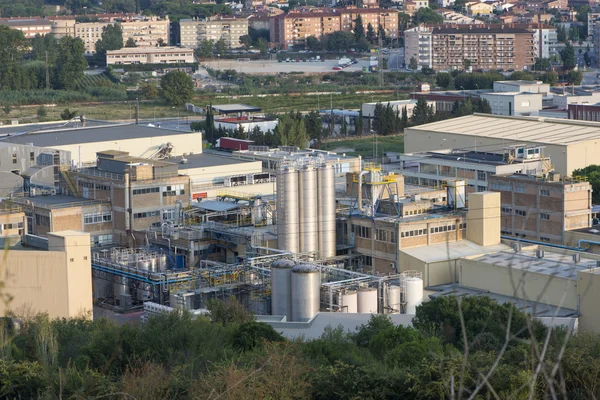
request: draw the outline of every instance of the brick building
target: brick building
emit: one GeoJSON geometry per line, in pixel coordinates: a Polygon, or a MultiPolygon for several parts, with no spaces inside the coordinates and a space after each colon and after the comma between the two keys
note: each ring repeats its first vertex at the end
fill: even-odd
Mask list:
{"type": "Polygon", "coordinates": [[[568,119],[588,121],[600,121],[600,104],[568,104],[568,119]]]}

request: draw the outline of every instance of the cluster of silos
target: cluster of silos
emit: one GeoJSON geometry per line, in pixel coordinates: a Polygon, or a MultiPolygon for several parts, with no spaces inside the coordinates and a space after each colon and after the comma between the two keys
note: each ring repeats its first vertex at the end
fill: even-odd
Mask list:
{"type": "Polygon", "coordinates": [[[318,252],[321,258],[327,258],[335,256],[335,171],[332,165],[315,166],[308,164],[297,167],[290,164],[282,166],[278,171],[276,184],[277,190],[277,214],[278,248],[296,253],[301,252],[318,252]]]}
{"type": "Polygon", "coordinates": [[[288,321],[301,322],[305,322],[311,319],[319,312],[320,306],[320,287],[321,283],[320,268],[317,266],[309,264],[296,264],[292,261],[288,260],[278,260],[271,265],[271,305],[272,315],[286,316],[288,321]]]}

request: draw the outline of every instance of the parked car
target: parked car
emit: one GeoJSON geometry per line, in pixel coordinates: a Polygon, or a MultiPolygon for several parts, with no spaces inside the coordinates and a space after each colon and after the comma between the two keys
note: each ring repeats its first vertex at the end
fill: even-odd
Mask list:
{"type": "Polygon", "coordinates": [[[339,66],[335,66],[331,69],[337,71],[339,71],[343,69],[339,66]]]}

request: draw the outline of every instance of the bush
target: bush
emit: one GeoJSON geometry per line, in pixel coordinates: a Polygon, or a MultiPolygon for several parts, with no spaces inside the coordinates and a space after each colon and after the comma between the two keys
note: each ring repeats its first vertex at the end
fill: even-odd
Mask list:
{"type": "Polygon", "coordinates": [[[37,114],[39,118],[43,118],[47,116],[47,111],[46,107],[42,106],[40,106],[37,111],[37,114]]]}
{"type": "Polygon", "coordinates": [[[72,111],[68,108],[66,108],[60,115],[62,120],[70,120],[74,118],[77,114],[77,111],[72,111]]]}

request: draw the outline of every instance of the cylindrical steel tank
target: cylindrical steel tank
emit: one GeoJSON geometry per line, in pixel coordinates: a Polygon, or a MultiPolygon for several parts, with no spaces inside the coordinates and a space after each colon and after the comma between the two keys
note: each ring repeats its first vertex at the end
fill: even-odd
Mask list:
{"type": "Polygon", "coordinates": [[[278,247],[283,250],[287,250],[295,253],[299,252],[299,233],[300,229],[298,191],[298,174],[296,170],[283,167],[279,172],[277,179],[277,197],[278,201],[277,206],[278,247]]]}
{"type": "Polygon", "coordinates": [[[333,165],[325,165],[317,170],[318,184],[318,225],[319,239],[318,246],[320,257],[325,258],[334,257],[336,254],[336,221],[335,198],[335,170],[333,165]]]}
{"type": "Polygon", "coordinates": [[[357,302],[358,304],[357,309],[358,313],[378,313],[378,296],[376,288],[362,288],[358,290],[357,302]]]}
{"type": "Polygon", "coordinates": [[[147,260],[147,261],[149,264],[149,271],[152,272],[157,272],[157,267],[158,269],[157,262],[157,258],[153,255],[151,255],[147,260]]]}
{"type": "Polygon", "coordinates": [[[290,322],[292,316],[291,305],[291,279],[292,269],[295,264],[289,260],[276,260],[271,266],[271,315],[285,315],[290,322]]]}
{"type": "Polygon", "coordinates": [[[149,271],[150,267],[150,261],[151,260],[140,257],[137,262],[137,268],[144,271],[149,271]]]}
{"type": "Polygon", "coordinates": [[[248,304],[248,308],[251,313],[255,315],[268,315],[268,303],[266,298],[262,296],[254,295],[250,297],[248,304]]]}
{"type": "Polygon", "coordinates": [[[341,297],[341,312],[348,313],[358,313],[358,307],[357,292],[353,290],[342,292],[341,297]]]}
{"type": "Polygon", "coordinates": [[[161,272],[163,272],[167,270],[167,258],[166,254],[160,254],[157,259],[158,261],[158,270],[161,272]]]}
{"type": "Polygon", "coordinates": [[[299,171],[299,189],[300,193],[299,197],[300,221],[300,252],[305,252],[318,251],[319,248],[318,243],[318,207],[317,174],[316,169],[311,166],[306,166],[299,171]]]}
{"type": "Polygon", "coordinates": [[[423,297],[423,280],[418,277],[410,277],[405,280],[406,293],[405,291],[406,313],[412,315],[416,314],[416,307],[422,303],[423,297]]]}
{"type": "Polygon", "coordinates": [[[93,299],[96,300],[107,297],[107,283],[108,283],[105,279],[99,278],[94,277],[92,281],[93,285],[93,299]]]}
{"type": "Polygon", "coordinates": [[[384,313],[391,314],[395,314],[400,313],[401,309],[401,288],[395,285],[391,285],[387,287],[387,306],[384,313]]]}
{"type": "Polygon", "coordinates": [[[319,312],[320,304],[320,268],[316,266],[308,264],[301,264],[296,266],[292,269],[291,290],[291,297],[292,321],[297,322],[305,322],[310,320],[319,312]]]}
{"type": "Polygon", "coordinates": [[[254,224],[261,224],[263,219],[263,214],[262,203],[261,199],[258,198],[254,200],[254,203],[252,209],[252,220],[254,224]]]}
{"type": "Polygon", "coordinates": [[[115,300],[120,300],[120,296],[123,295],[129,295],[128,279],[126,277],[118,276],[116,281],[113,284],[113,295],[115,300]]]}

